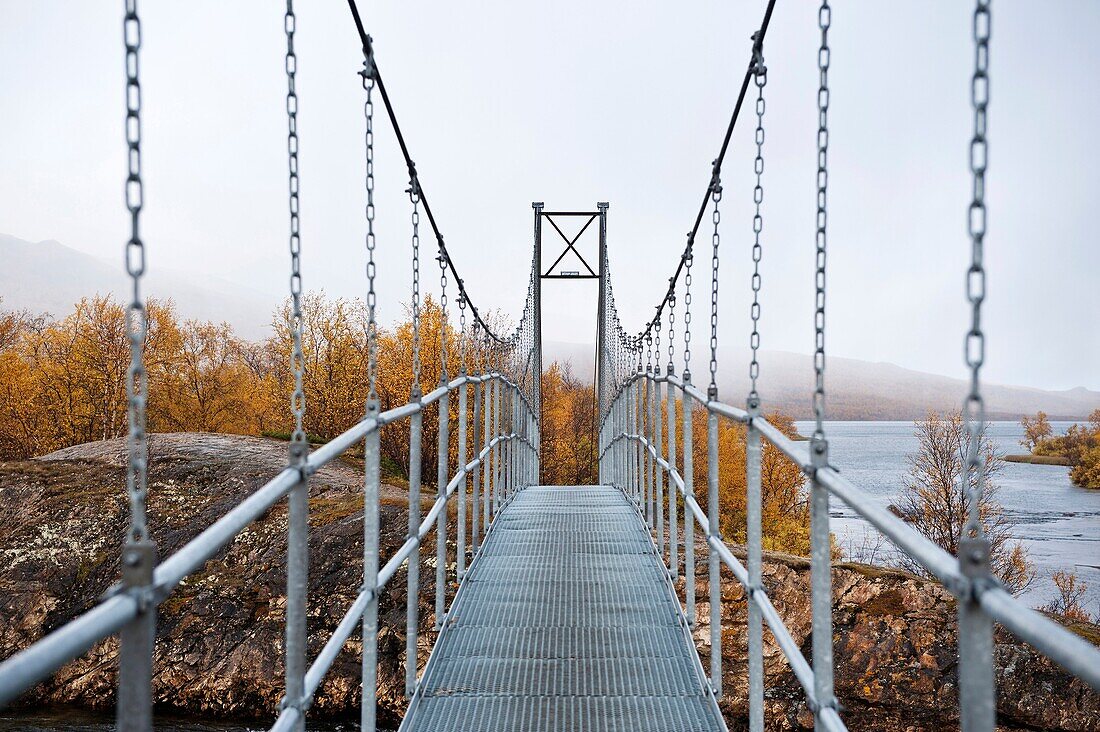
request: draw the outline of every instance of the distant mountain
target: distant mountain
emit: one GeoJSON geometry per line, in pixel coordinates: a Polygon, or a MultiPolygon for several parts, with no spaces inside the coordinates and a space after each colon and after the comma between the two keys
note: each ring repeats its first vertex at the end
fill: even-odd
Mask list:
{"type": "MultiPolygon", "coordinates": [[[[25,308],[33,312],[46,312],[58,317],[66,316],[81,298],[97,294],[112,294],[120,303],[128,300],[128,282],[123,268],[121,249],[118,263],[107,262],[54,241],[29,242],[0,233],[0,259],[6,266],[0,269],[0,308],[17,310],[25,308]]],[[[215,277],[203,277],[199,285],[180,275],[150,270],[146,278],[145,295],[173,300],[182,317],[230,323],[243,338],[260,338],[269,332],[271,316],[277,302],[215,277]]]]}
{"type": "MultiPolygon", "coordinates": [[[[962,403],[969,384],[963,380],[906,369],[896,365],[830,356],[828,363],[827,414],[832,419],[910,420],[924,417],[929,410],[940,412],[956,410],[962,403]]],[[[1053,419],[1083,419],[1100,406],[1100,393],[1081,387],[1064,391],[1050,391],[1033,388],[988,384],[983,387],[988,418],[1013,420],[1043,410],[1053,419]]],[[[761,372],[759,387],[766,410],[776,409],[800,419],[811,417],[810,400],[814,379],[812,356],[776,351],[763,351],[760,358],[761,372]]],[[[545,342],[544,363],[569,361],[576,376],[591,381],[594,369],[592,344],[545,342]]],[[[747,373],[748,351],[735,355],[736,370],[726,368],[720,378],[720,395],[725,402],[740,406],[749,387],[747,373]]]]}
{"type": "MultiPolygon", "coordinates": [[[[0,259],[6,266],[0,269],[0,307],[65,316],[82,297],[111,293],[122,303],[128,298],[128,284],[121,261],[109,263],[51,240],[33,243],[0,233],[0,259]]],[[[891,364],[829,357],[827,414],[834,419],[917,419],[931,410],[944,411],[958,409],[968,388],[963,380],[910,370],[891,364]]],[[[241,337],[255,340],[269,334],[271,315],[278,303],[276,299],[211,276],[187,276],[150,269],[145,287],[146,295],[173,300],[182,317],[230,323],[241,337]]],[[[986,385],[984,390],[989,418],[1014,419],[1043,410],[1053,419],[1081,419],[1100,406],[1100,392],[1079,388],[1063,391],[1049,391],[1024,387],[986,385]]],[[[797,418],[808,418],[813,378],[812,357],[802,354],[764,350],[761,355],[760,390],[767,409],[778,409],[797,418]]],[[[588,343],[545,342],[543,363],[570,362],[574,375],[591,382],[594,370],[594,347],[588,343]]],[[[720,376],[720,393],[726,402],[740,406],[748,389],[748,352],[736,353],[720,376]]]]}

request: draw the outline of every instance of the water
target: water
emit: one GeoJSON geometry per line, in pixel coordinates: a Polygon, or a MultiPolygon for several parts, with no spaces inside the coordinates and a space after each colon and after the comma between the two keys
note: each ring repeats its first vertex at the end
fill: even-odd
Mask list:
{"type": "MultiPolygon", "coordinates": [[[[1023,544],[1035,566],[1036,579],[1020,599],[1032,606],[1040,606],[1055,595],[1051,575],[1057,570],[1072,570],[1088,585],[1085,608],[1092,614],[1100,614],[1100,491],[1076,487],[1069,480],[1067,467],[1007,462],[995,480],[1000,486],[998,497],[1013,524],[1012,535],[1023,544]]],[[[885,506],[896,501],[908,468],[905,457],[917,451],[918,443],[912,422],[838,422],[826,422],[831,462],[850,480],[885,506]]],[[[832,503],[833,529],[842,547],[860,546],[864,533],[878,533],[847,507],[834,499],[832,503]]],[[[991,422],[989,435],[1006,455],[1027,452],[1019,443],[1023,431],[1018,422],[991,422]]],[[[798,430],[805,435],[812,434],[813,422],[797,422],[798,430]]],[[[1062,434],[1072,422],[1052,422],[1056,434],[1062,434]]]]}

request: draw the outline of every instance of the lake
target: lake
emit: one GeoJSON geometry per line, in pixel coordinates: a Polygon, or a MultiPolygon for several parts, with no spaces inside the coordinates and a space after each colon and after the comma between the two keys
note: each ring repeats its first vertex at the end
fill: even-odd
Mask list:
{"type": "MultiPolygon", "coordinates": [[[[995,481],[1000,487],[998,498],[1013,525],[1012,536],[1022,542],[1036,568],[1036,580],[1020,598],[1033,607],[1043,604],[1055,594],[1050,576],[1057,570],[1072,570],[1088,585],[1086,609],[1093,614],[1100,612],[1100,490],[1078,488],[1070,482],[1067,467],[1007,462],[995,481]]],[[[916,452],[918,443],[912,422],[857,422],[829,421],[825,429],[829,442],[830,460],[851,481],[885,506],[895,502],[908,469],[905,456],[916,452]]],[[[865,532],[878,533],[844,504],[831,500],[832,528],[842,547],[859,546],[865,532]]],[[[1006,455],[1027,452],[1019,443],[1024,431],[1018,422],[997,421],[989,424],[989,435],[1006,455]]],[[[813,422],[801,421],[795,423],[803,436],[812,434],[813,422]]],[[[1051,422],[1056,435],[1063,433],[1073,422],[1051,422]]]]}

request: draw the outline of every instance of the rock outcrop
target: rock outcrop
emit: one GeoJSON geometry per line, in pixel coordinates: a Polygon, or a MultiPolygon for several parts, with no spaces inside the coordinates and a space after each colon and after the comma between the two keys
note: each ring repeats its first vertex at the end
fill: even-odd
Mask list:
{"type": "MultiPolygon", "coordinates": [[[[112,441],[69,448],[33,461],[0,463],[0,657],[6,657],[90,607],[117,578],[119,547],[125,529],[124,442],[112,441]]],[[[282,692],[286,508],[280,502],[192,576],[160,607],[154,695],[160,708],[184,714],[272,719],[282,692]]],[[[940,730],[957,726],[954,602],[944,590],[903,572],[843,563],[834,571],[837,691],[851,730],[940,730]]],[[[285,465],[286,443],[223,434],[152,435],[149,502],[150,529],[162,556],[178,549],[285,465]]],[[[310,655],[317,654],[354,598],[361,582],[362,514],[361,467],[337,461],[315,475],[311,484],[310,655]]],[[[999,631],[997,641],[999,716],[1004,729],[1100,731],[1100,697],[1025,645],[999,631]]],[[[117,644],[108,639],[23,698],[22,705],[40,706],[63,703],[103,709],[112,706],[117,644]]],[[[396,574],[380,601],[380,723],[394,726],[404,710],[405,572],[396,574]]],[[[745,602],[739,585],[723,581],[724,710],[732,730],[746,727],[745,602]]],[[[805,559],[771,554],[765,560],[765,581],[776,607],[809,658],[808,564],[805,559]]],[[[811,728],[812,719],[785,661],[765,631],[767,728],[782,730],[811,728]]],[[[321,687],[312,709],[315,716],[357,717],[360,639],[354,634],[321,687]]],[[[407,512],[404,490],[389,486],[382,491],[382,558],[391,555],[406,538],[407,512]]],[[[425,663],[433,641],[434,540],[422,556],[420,664],[425,663]]],[[[704,659],[710,651],[704,562],[699,562],[696,638],[704,659]]],[[[1099,636],[1094,625],[1079,631],[1099,636]]]]}

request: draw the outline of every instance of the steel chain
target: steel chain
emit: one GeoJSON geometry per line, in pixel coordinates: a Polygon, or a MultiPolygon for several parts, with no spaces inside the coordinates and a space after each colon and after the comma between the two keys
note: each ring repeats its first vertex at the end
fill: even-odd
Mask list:
{"type": "Polygon", "coordinates": [[[825,372],[825,314],[827,199],[827,164],[828,132],[827,117],[829,102],[828,75],[830,52],[827,35],[831,22],[831,10],[828,0],[822,0],[819,12],[819,27],[822,34],[818,57],[819,75],[818,105],[819,123],[817,138],[817,163],[816,265],[815,278],[815,351],[814,355],[815,387],[813,398],[813,410],[815,418],[815,427],[813,435],[814,450],[823,455],[827,449],[824,432],[825,402],[824,376],[825,372]]]}
{"type": "Polygon", "coordinates": [[[686,384],[690,379],[691,337],[691,309],[692,295],[691,291],[693,254],[690,245],[684,255],[685,263],[684,294],[684,363],[683,378],[686,384]]]}
{"type": "Polygon", "coordinates": [[[440,334],[441,356],[441,384],[446,382],[446,378],[448,374],[447,331],[448,317],[447,280],[447,261],[445,255],[441,252],[437,258],[440,269],[440,276],[441,292],[440,301],[441,313],[440,334]]]}
{"type": "Polygon", "coordinates": [[[421,388],[420,325],[420,273],[419,250],[419,207],[420,197],[417,179],[413,177],[410,182],[410,187],[408,191],[413,207],[411,216],[412,230],[412,348],[413,383],[412,392],[414,396],[419,397],[421,388]]]}
{"type": "Polygon", "coordinates": [[[141,44],[141,24],[137,9],[137,0],[126,0],[124,22],[126,90],[126,106],[125,133],[128,150],[128,172],[124,194],[131,221],[131,233],[125,248],[125,264],[132,286],[132,298],[127,310],[126,324],[130,351],[130,363],[127,373],[128,431],[128,455],[127,488],[129,507],[129,526],[127,542],[140,542],[148,540],[146,508],[148,456],[146,426],[147,376],[143,361],[143,352],[148,327],[146,310],[141,294],[141,280],[145,271],[145,249],[140,233],[140,217],[143,207],[143,184],[141,168],[141,90],[139,76],[139,55],[141,44]]]}
{"type": "Polygon", "coordinates": [[[296,18],[293,8],[293,0],[288,0],[284,23],[287,45],[285,64],[288,87],[286,102],[288,121],[288,150],[290,231],[289,246],[291,258],[290,290],[292,303],[291,326],[293,340],[291,362],[294,384],[291,405],[295,424],[290,446],[292,460],[303,460],[307,442],[303,425],[305,410],[304,376],[305,364],[302,341],[303,317],[301,306],[302,294],[302,282],[300,264],[301,242],[300,238],[298,156],[296,74],[297,63],[294,45],[296,18]]]}
{"type": "Polygon", "coordinates": [[[368,322],[367,326],[368,368],[368,401],[373,402],[378,400],[377,387],[378,364],[377,320],[376,307],[377,302],[375,285],[376,269],[375,255],[376,239],[374,228],[375,215],[374,192],[375,185],[374,174],[373,91],[375,86],[373,57],[369,57],[364,60],[364,67],[361,73],[363,89],[366,93],[364,112],[366,126],[365,139],[367,204],[366,209],[367,231],[366,240],[367,260],[366,271],[368,283],[367,298],[368,322]]]}
{"type": "Polygon", "coordinates": [[[761,234],[763,224],[761,210],[763,197],[762,176],[764,167],[763,146],[765,136],[763,124],[765,109],[764,88],[767,82],[767,70],[760,45],[755,45],[754,50],[754,79],[758,92],[756,104],[757,127],[755,133],[756,153],[754,168],[756,180],[753,197],[755,209],[753,220],[754,243],[752,249],[753,272],[751,282],[753,300],[750,310],[752,325],[752,332],[750,337],[751,359],[749,371],[751,385],[748,400],[749,408],[758,409],[760,401],[757,389],[757,381],[759,374],[758,352],[760,344],[759,321],[761,310],[759,295],[761,287],[760,262],[762,257],[761,234]]]}
{"type": "Polygon", "coordinates": [[[971,243],[971,262],[967,277],[967,297],[971,307],[971,326],[965,341],[965,358],[971,374],[970,390],[965,403],[964,414],[967,434],[966,475],[965,487],[968,497],[968,514],[965,534],[973,538],[983,537],[980,515],[980,501],[985,478],[980,443],[985,427],[985,407],[980,385],[980,371],[984,363],[985,339],[981,324],[981,309],[985,295],[985,274],[983,260],[984,239],[986,230],[985,179],[988,157],[986,134],[989,93],[988,61],[991,18],[989,0],[978,0],[973,17],[973,37],[975,44],[975,64],[971,82],[971,101],[974,111],[974,133],[970,145],[969,164],[972,177],[972,199],[968,211],[968,226],[971,243]]]}
{"type": "Polygon", "coordinates": [[[719,228],[721,217],[719,205],[722,197],[722,188],[716,169],[711,182],[712,199],[714,204],[712,218],[713,223],[711,268],[712,280],[711,284],[710,343],[710,360],[709,364],[710,380],[708,395],[710,399],[717,399],[717,352],[718,338],[717,334],[718,314],[718,282],[720,237],[719,228]]]}
{"type": "Polygon", "coordinates": [[[670,293],[668,302],[669,306],[669,311],[668,350],[669,360],[667,366],[667,373],[671,376],[674,372],[674,328],[676,300],[675,287],[674,281],[669,284],[673,288],[670,293]]]}
{"type": "Polygon", "coordinates": [[[465,294],[460,290],[458,301],[460,316],[460,332],[459,336],[460,352],[460,365],[461,373],[466,374],[467,364],[466,303],[465,294]]]}

